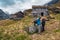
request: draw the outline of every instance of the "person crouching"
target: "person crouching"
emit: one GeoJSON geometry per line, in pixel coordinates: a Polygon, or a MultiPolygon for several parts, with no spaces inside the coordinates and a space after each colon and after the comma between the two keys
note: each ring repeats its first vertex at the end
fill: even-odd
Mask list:
{"type": "Polygon", "coordinates": [[[37,18],[34,22],[34,25],[37,29],[39,34],[40,32],[41,34],[42,26],[40,18],[37,18]]]}

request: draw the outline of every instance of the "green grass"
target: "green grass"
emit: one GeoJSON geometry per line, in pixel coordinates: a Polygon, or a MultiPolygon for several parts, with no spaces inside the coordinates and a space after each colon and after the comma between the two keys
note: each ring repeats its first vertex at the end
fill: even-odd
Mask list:
{"type": "Polygon", "coordinates": [[[54,16],[57,18],[55,19],[60,20],[60,14],[58,14],[54,16]]]}
{"type": "Polygon", "coordinates": [[[0,22],[2,24],[0,26],[8,26],[17,22],[19,21],[9,20],[5,20],[0,22]]]}
{"type": "Polygon", "coordinates": [[[16,37],[16,40],[32,40],[27,36],[23,35],[19,35],[21,36],[16,37]]]}
{"type": "Polygon", "coordinates": [[[60,32],[60,29],[56,30],[53,31],[55,32],[60,32]]]}
{"type": "Polygon", "coordinates": [[[22,36],[16,37],[16,40],[25,40],[26,38],[26,36],[24,35],[20,35],[22,36]]]}
{"type": "Polygon", "coordinates": [[[26,24],[27,26],[29,22],[30,24],[31,19],[30,15],[29,17],[24,18],[21,20],[17,21],[11,20],[7,20],[1,21],[1,24],[4,24],[2,25],[0,25],[0,40],[30,40],[32,39],[28,37],[30,36],[26,33],[22,32],[20,32],[22,26],[23,28],[26,24]],[[20,24],[23,23],[22,25],[20,24]],[[2,22],[3,22],[4,23],[2,23],[2,22]]]}

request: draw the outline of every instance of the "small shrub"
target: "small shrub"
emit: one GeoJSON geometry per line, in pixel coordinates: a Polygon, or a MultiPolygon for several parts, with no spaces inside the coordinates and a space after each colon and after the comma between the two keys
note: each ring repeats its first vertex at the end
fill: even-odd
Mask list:
{"type": "Polygon", "coordinates": [[[16,40],[25,40],[26,36],[22,35],[17,37],[16,36],[16,40]]]}

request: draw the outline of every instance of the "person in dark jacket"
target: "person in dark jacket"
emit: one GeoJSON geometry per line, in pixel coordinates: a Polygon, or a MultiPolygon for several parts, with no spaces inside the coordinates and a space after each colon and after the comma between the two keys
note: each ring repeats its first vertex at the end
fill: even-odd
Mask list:
{"type": "Polygon", "coordinates": [[[42,32],[46,30],[44,28],[45,26],[45,19],[42,19],[42,32]]]}
{"type": "Polygon", "coordinates": [[[45,25],[46,21],[45,17],[42,17],[42,32],[45,31],[45,25]]]}

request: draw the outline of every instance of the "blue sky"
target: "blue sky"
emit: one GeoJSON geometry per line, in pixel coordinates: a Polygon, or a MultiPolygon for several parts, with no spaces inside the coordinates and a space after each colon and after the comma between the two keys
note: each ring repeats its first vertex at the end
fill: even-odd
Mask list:
{"type": "Polygon", "coordinates": [[[32,5],[43,5],[53,0],[0,0],[0,9],[3,9],[1,10],[6,11],[10,13],[11,14],[21,10],[29,9],[32,8],[32,5]]]}

